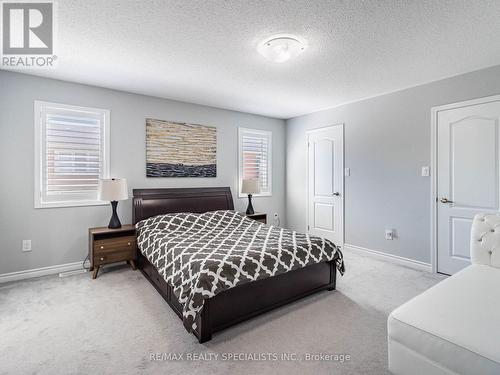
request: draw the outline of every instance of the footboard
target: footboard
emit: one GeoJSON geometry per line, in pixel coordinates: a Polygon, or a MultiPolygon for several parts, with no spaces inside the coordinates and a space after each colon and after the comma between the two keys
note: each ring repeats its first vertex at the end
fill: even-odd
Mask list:
{"type": "MultiPolygon", "coordinates": [[[[197,328],[194,333],[200,343],[210,340],[213,333],[250,318],[322,290],[334,290],[336,285],[336,272],[335,261],[315,264],[276,276],[247,283],[225,291],[206,301],[202,311],[197,320],[197,328]]],[[[144,275],[163,297],[182,320],[182,307],[170,287],[156,269],[142,254],[138,254],[138,267],[144,275]]]]}

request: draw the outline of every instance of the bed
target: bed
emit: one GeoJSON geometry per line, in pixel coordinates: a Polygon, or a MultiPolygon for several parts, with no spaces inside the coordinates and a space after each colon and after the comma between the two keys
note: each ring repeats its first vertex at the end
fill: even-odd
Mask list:
{"type": "MultiPolygon", "coordinates": [[[[153,229],[144,229],[145,224],[157,231],[160,224],[168,219],[168,229],[172,225],[192,221],[205,216],[216,219],[220,222],[227,220],[244,223],[252,231],[277,231],[276,227],[271,227],[255,222],[250,223],[250,219],[238,216],[235,212],[230,188],[226,187],[210,188],[137,189],[133,189],[133,223],[138,225],[138,242],[141,242],[137,256],[137,265],[147,280],[152,284],[173,310],[184,322],[187,330],[192,332],[200,343],[210,340],[213,333],[265,312],[306,296],[324,290],[335,290],[337,270],[343,271],[342,253],[337,248],[332,259],[307,265],[303,267],[237,285],[204,299],[199,311],[192,316],[192,321],[186,326],[186,304],[175,283],[166,281],[166,272],[146,250],[144,235],[153,229]]],[[[161,233],[156,231],[157,238],[161,233]]]]}

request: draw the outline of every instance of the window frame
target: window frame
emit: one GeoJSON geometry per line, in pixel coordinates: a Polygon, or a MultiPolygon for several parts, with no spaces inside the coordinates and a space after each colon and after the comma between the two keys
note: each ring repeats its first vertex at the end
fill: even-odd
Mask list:
{"type": "Polygon", "coordinates": [[[96,113],[102,116],[104,120],[102,127],[103,131],[103,161],[102,166],[103,170],[101,178],[109,178],[110,164],[110,111],[106,109],[71,105],[59,103],[36,100],[34,102],[34,208],[41,208],[75,207],[86,206],[108,205],[110,203],[94,199],[96,200],[65,200],[49,202],[43,200],[43,163],[44,157],[43,134],[43,124],[42,113],[49,108],[54,108],[62,110],[69,110],[79,112],[85,112],[96,113]]]}
{"type": "Polygon", "coordinates": [[[238,130],[238,197],[241,198],[247,197],[247,194],[241,193],[243,176],[243,161],[242,142],[244,134],[249,134],[265,136],[268,138],[268,162],[267,160],[268,181],[269,191],[264,193],[254,194],[251,196],[258,197],[268,197],[272,196],[272,131],[239,127],[238,130]]]}

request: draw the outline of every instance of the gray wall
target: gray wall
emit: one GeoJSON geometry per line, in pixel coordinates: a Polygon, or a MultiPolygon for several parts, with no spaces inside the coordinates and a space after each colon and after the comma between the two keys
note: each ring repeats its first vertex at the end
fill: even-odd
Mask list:
{"type": "MultiPolygon", "coordinates": [[[[284,187],[285,171],[285,121],[231,111],[167,100],[8,72],[0,70],[0,259],[0,274],[16,271],[61,264],[83,260],[87,251],[87,231],[89,227],[108,225],[111,207],[106,206],[42,209],[34,209],[33,100],[44,100],[82,106],[105,108],[111,110],[111,176],[128,178],[129,188],[217,186],[231,186],[236,209],[245,210],[246,201],[237,197],[237,127],[244,127],[269,130],[273,131],[273,197],[255,198],[254,209],[271,214],[277,212],[284,223],[285,207],[284,187]],[[218,178],[145,178],[145,117],[212,125],[218,127],[218,178]],[[33,252],[21,252],[22,239],[31,239],[33,252]]],[[[119,203],[119,214],[123,224],[131,222],[131,200],[119,203]]]]}
{"type": "Polygon", "coordinates": [[[431,139],[430,133],[431,107],[500,93],[500,66],[487,69],[354,103],[288,120],[286,154],[287,165],[286,186],[287,227],[304,232],[306,224],[306,151],[305,144],[306,130],[341,123],[345,123],[345,166],[351,168],[351,176],[345,178],[345,243],[385,252],[430,264],[430,177],[420,177],[420,166],[430,165],[431,139]],[[384,228],[396,228],[398,238],[393,241],[385,241],[384,228]]]}

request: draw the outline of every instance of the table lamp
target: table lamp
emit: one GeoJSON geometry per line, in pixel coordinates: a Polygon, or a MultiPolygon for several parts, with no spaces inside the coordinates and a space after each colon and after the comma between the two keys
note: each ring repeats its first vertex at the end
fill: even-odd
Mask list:
{"type": "Polygon", "coordinates": [[[99,184],[98,199],[104,201],[110,201],[112,208],[112,216],[109,223],[108,228],[112,229],[116,229],[121,228],[121,223],[118,217],[117,212],[117,205],[119,200],[124,200],[128,199],[128,192],[127,183],[126,179],[117,179],[114,178],[110,179],[101,179],[99,184]]]}
{"type": "Polygon", "coordinates": [[[242,188],[241,192],[245,194],[248,194],[248,204],[246,212],[247,215],[250,215],[254,214],[254,210],[252,204],[252,194],[256,194],[260,193],[260,191],[259,180],[255,179],[243,179],[242,182],[242,188]]]}

